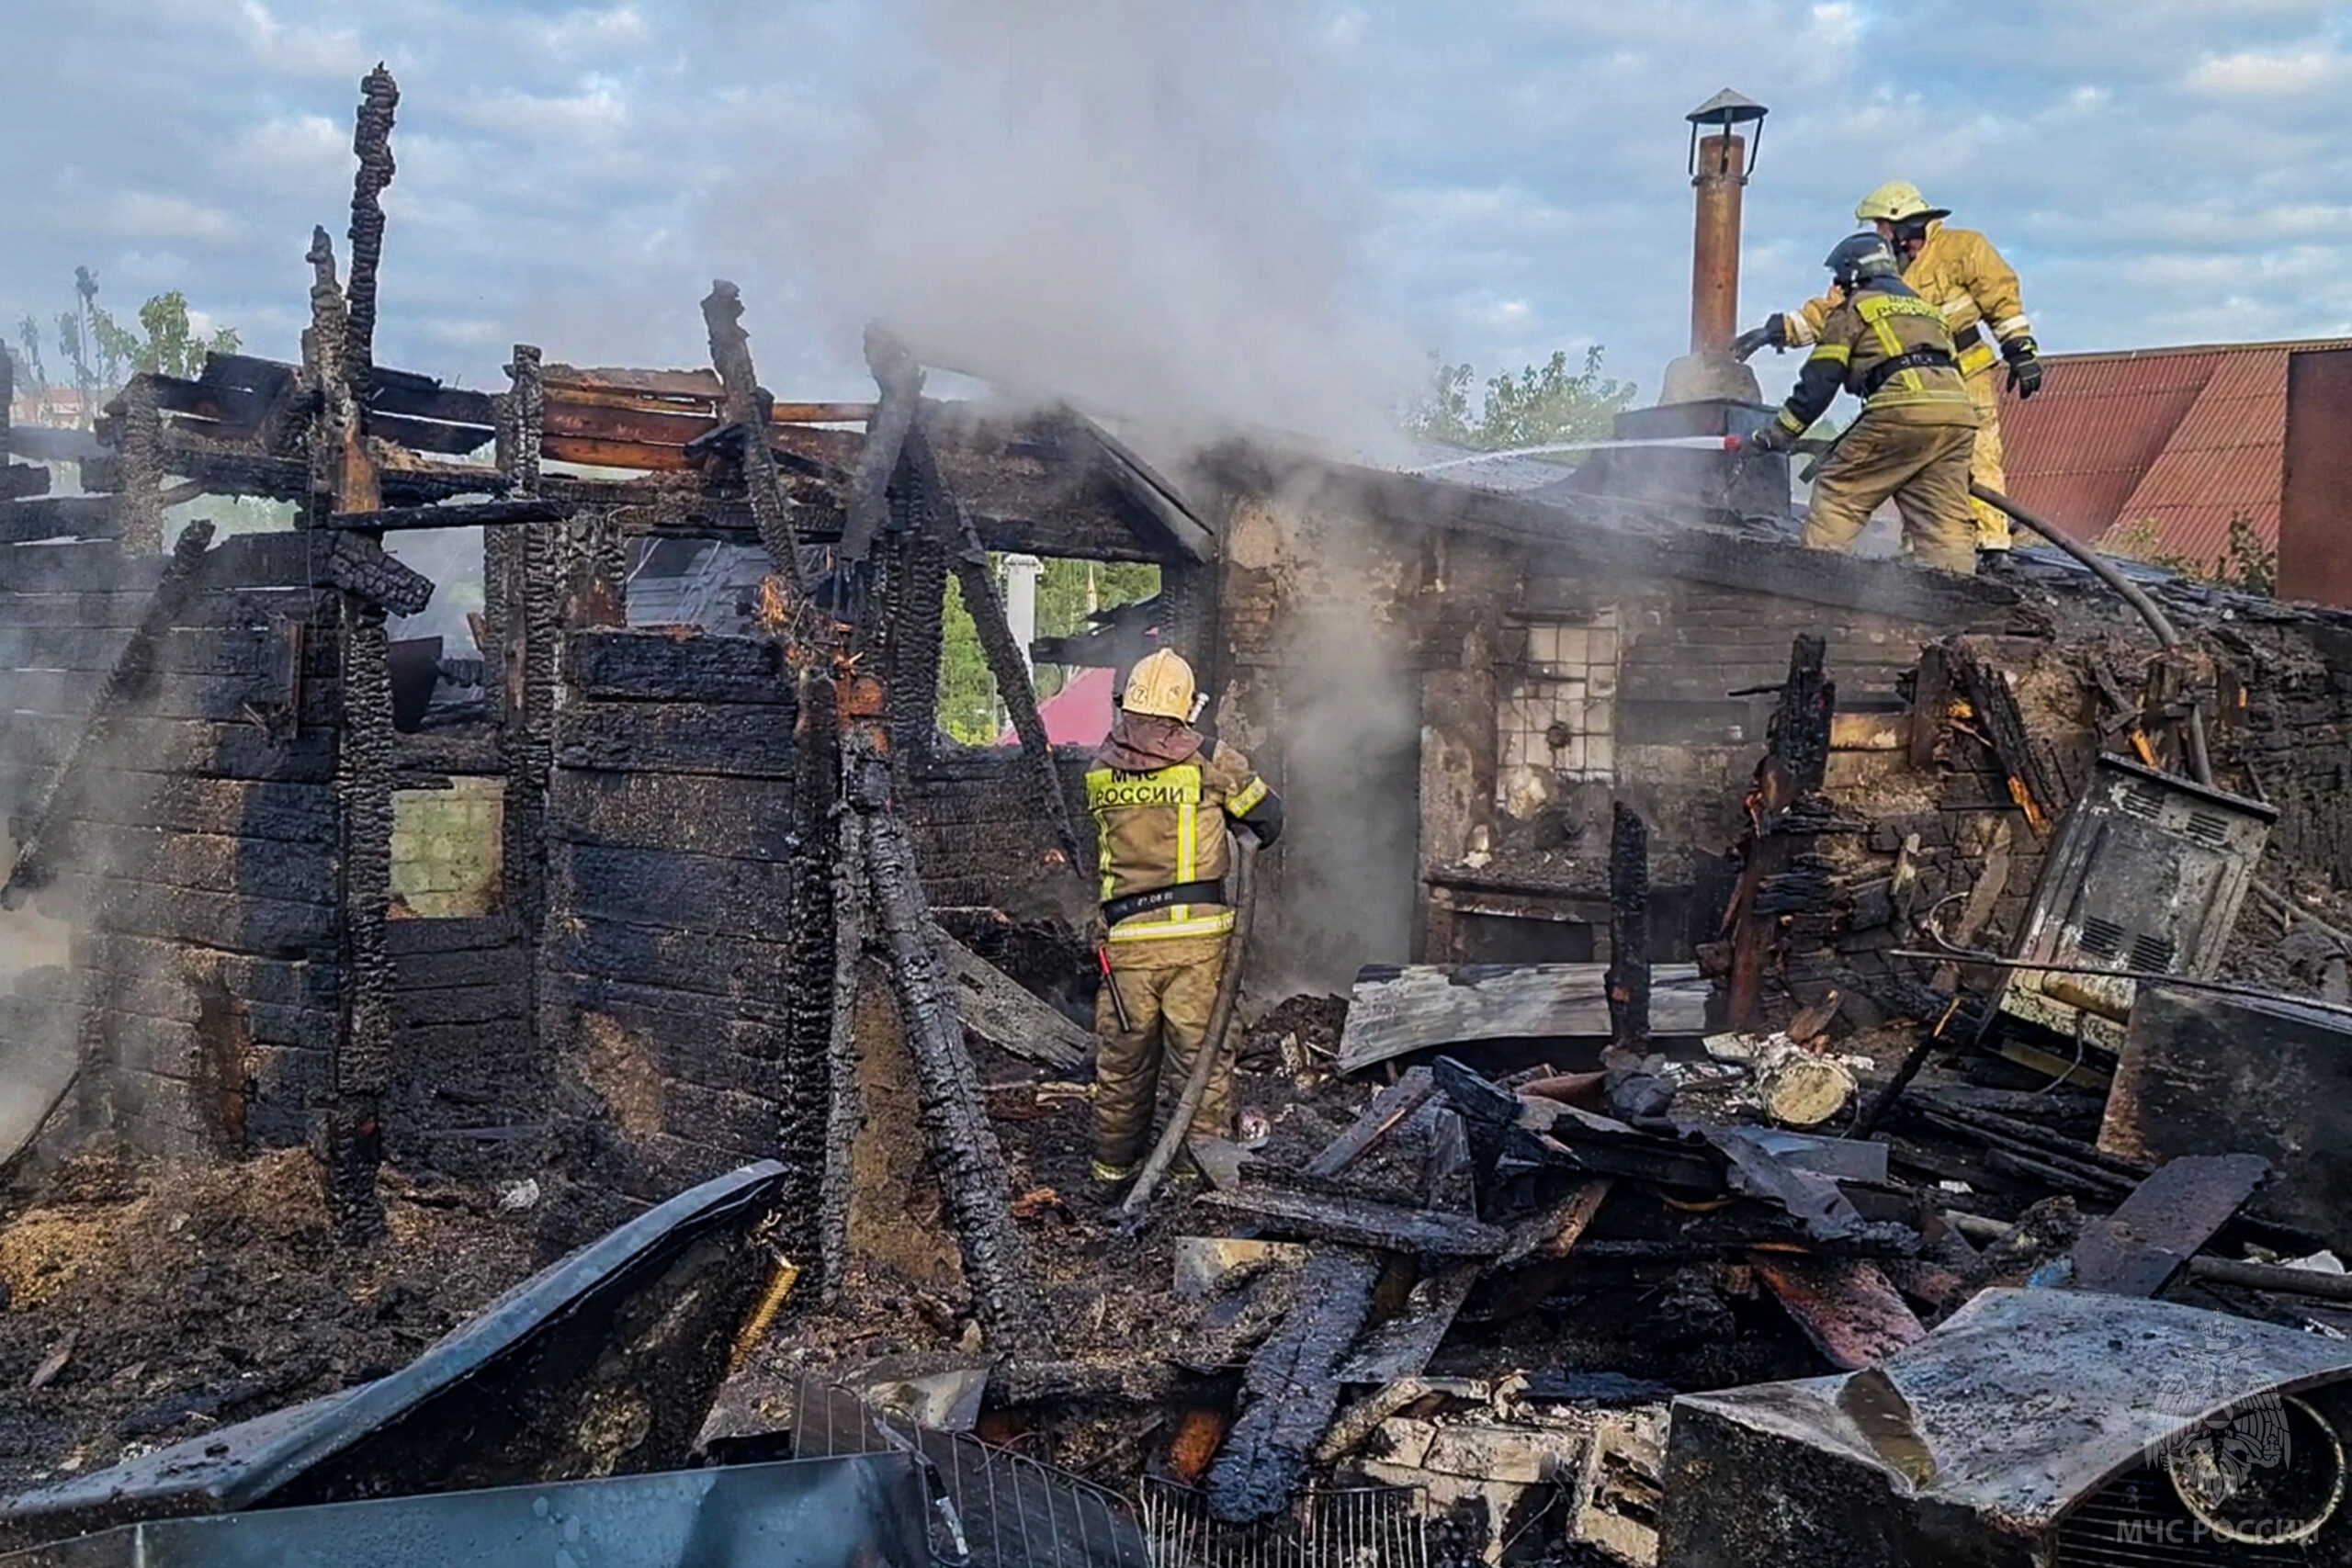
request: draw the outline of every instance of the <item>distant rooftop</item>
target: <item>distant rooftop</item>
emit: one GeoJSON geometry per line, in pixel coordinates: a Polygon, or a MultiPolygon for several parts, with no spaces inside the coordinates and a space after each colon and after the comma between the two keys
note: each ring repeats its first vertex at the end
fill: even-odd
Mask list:
{"type": "Polygon", "coordinates": [[[2298,353],[2352,348],[2352,338],[2202,345],[2046,356],[2044,390],[2029,403],[2003,395],[2002,425],[2009,491],[2020,502],[2086,541],[2144,522],[2154,527],[2155,547],[2168,556],[2210,563],[2224,553],[2231,520],[2243,515],[2266,545],[2278,546],[2283,490],[2289,366],[2298,353]]]}

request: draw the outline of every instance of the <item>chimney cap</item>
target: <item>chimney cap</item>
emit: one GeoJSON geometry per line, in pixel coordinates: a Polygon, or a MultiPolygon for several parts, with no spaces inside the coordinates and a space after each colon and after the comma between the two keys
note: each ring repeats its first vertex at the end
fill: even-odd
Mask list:
{"type": "Polygon", "coordinates": [[[1684,118],[1694,126],[1704,125],[1719,127],[1726,130],[1735,126],[1762,120],[1769,112],[1767,107],[1726,86],[1684,118]]]}

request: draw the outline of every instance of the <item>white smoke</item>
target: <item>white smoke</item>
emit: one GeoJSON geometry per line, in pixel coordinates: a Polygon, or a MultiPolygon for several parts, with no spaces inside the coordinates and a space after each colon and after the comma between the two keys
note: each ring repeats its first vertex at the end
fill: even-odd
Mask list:
{"type": "Polygon", "coordinates": [[[722,254],[774,255],[799,285],[800,306],[826,339],[854,354],[860,326],[876,316],[891,323],[926,362],[1106,411],[1188,425],[1243,421],[1360,446],[1382,440],[1419,366],[1406,339],[1350,305],[1366,225],[1340,70],[1345,26],[1299,0],[892,0],[873,29],[877,54],[860,76],[855,129],[846,149],[787,156],[758,209],[714,212],[722,254]]]}

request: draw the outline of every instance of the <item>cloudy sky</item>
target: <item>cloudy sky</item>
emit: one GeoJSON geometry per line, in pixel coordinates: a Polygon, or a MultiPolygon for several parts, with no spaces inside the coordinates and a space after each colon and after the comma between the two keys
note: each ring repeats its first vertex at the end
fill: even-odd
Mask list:
{"type": "Polygon", "coordinates": [[[2050,351],[2352,333],[2351,11],[2328,0],[654,0],[581,6],[545,0],[10,0],[0,79],[0,314],[54,316],[85,262],[118,310],[172,287],[263,354],[294,355],[313,221],[344,240],[356,79],[381,58],[401,83],[379,360],[481,387],[516,340],[578,363],[702,364],[698,299],[715,275],[742,283],[763,380],[786,394],[859,393],[857,325],[875,313],[899,322],[933,358],[1133,409],[1200,407],[1335,434],[1377,414],[1436,353],[1493,369],[1595,344],[1649,395],[1686,333],[1690,227],[1682,113],[1726,84],[1772,107],[1749,199],[1744,316],[1802,300],[1861,191],[1908,176],[2004,247],[2050,351]]]}

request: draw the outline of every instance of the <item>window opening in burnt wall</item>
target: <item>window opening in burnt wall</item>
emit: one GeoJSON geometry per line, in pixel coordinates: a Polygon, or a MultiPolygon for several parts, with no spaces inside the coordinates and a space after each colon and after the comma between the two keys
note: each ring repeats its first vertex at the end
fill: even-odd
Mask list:
{"type": "Polygon", "coordinates": [[[1620,646],[1617,612],[1610,606],[1583,620],[1536,621],[1526,625],[1526,657],[1517,668],[1505,671],[1504,699],[1498,710],[1499,767],[1498,774],[1498,799],[1505,806],[1526,795],[1548,800],[1561,781],[1613,783],[1620,646]]]}
{"type": "MultiPolygon", "coordinates": [[[[1160,568],[1156,564],[990,553],[990,565],[1015,641],[1033,649],[1032,674],[1048,736],[1056,745],[1097,745],[1107,731],[1118,678],[1151,645],[1147,605],[1161,592],[1160,568]]],[[[940,736],[961,744],[985,747],[1017,743],[959,583],[951,576],[946,586],[936,721],[940,736]]]]}
{"type": "Polygon", "coordinates": [[[397,919],[469,919],[496,913],[501,906],[502,847],[504,780],[493,776],[455,778],[447,787],[396,790],[393,796],[390,917],[397,919]]]}

